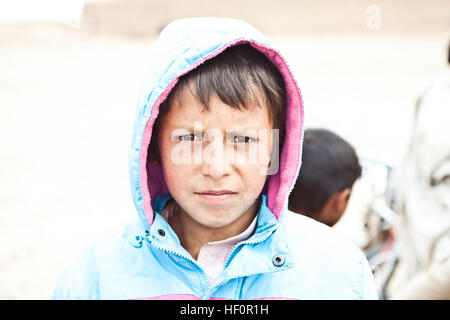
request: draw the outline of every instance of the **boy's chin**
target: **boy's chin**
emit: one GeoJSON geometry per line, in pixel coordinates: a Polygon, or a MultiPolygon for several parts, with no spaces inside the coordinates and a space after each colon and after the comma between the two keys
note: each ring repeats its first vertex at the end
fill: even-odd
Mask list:
{"type": "Polygon", "coordinates": [[[191,215],[191,219],[192,218],[199,224],[206,228],[213,229],[221,229],[225,228],[230,227],[236,223],[239,219],[241,215],[236,215],[234,210],[233,212],[234,214],[224,212],[218,213],[211,210],[207,210],[203,211],[199,210],[200,211],[196,211],[202,214],[196,217],[191,215]]]}
{"type": "Polygon", "coordinates": [[[222,216],[218,217],[218,216],[213,214],[211,215],[207,214],[206,216],[202,216],[200,219],[196,219],[196,222],[207,228],[216,229],[221,228],[225,228],[228,226],[232,225],[237,219],[237,218],[227,216],[227,217],[222,216]]]}

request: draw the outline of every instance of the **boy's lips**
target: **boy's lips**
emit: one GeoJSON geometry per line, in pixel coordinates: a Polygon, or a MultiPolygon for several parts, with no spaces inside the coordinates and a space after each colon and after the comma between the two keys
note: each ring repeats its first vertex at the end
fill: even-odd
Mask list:
{"type": "Polygon", "coordinates": [[[210,190],[205,190],[207,191],[198,192],[198,194],[204,194],[217,195],[232,194],[237,193],[229,190],[216,190],[218,191],[210,190]]]}
{"type": "Polygon", "coordinates": [[[235,192],[228,190],[221,190],[217,191],[211,190],[206,190],[208,191],[197,192],[195,193],[203,199],[210,203],[219,203],[231,198],[237,194],[237,192],[235,192]]]}

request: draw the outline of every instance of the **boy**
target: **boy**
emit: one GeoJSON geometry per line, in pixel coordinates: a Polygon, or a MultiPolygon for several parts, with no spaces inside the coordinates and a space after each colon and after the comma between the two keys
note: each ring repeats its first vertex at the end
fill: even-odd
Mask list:
{"type": "Polygon", "coordinates": [[[368,264],[361,252],[351,245],[337,239],[323,226],[310,219],[287,212],[286,201],[300,167],[303,115],[300,92],[287,65],[281,56],[258,31],[240,21],[218,18],[194,18],[175,21],[163,30],[156,44],[150,73],[139,98],[130,158],[130,177],[133,199],[140,218],[129,225],[121,236],[112,237],[90,247],[79,262],[65,271],[53,295],[58,299],[254,299],[277,298],[312,299],[355,299],[376,298],[373,280],[368,264]]]}
{"type": "Polygon", "coordinates": [[[361,167],[355,151],[353,147],[343,139],[336,134],[328,130],[322,129],[307,129],[304,134],[302,162],[302,168],[296,183],[289,197],[289,210],[306,215],[329,226],[336,224],[345,212],[354,182],[361,176],[361,167]]]}

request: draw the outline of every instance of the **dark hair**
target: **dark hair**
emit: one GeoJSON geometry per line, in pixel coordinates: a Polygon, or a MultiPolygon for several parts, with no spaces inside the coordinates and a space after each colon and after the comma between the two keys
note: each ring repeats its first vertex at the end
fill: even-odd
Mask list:
{"type": "Polygon", "coordinates": [[[353,147],[343,139],[336,134],[326,129],[307,129],[304,134],[302,165],[295,186],[289,197],[289,206],[308,214],[318,213],[322,209],[329,198],[334,194],[347,188],[352,188],[354,183],[361,175],[361,167],[355,151],[353,147]]]}
{"type": "MultiPolygon", "coordinates": [[[[182,76],[167,98],[160,106],[160,113],[153,128],[158,128],[158,123],[169,111],[175,99],[180,99],[185,90],[190,90],[193,96],[197,98],[207,111],[211,96],[216,93],[221,101],[229,106],[240,110],[247,108],[249,104],[254,104],[261,108],[266,105],[274,128],[279,129],[280,152],[282,148],[285,134],[284,121],[285,123],[286,92],[283,77],[277,68],[260,52],[247,44],[242,44],[227,48],[215,57],[206,61],[190,72],[182,76]]],[[[158,154],[155,139],[151,140],[149,153],[158,154]]]]}
{"type": "Polygon", "coordinates": [[[250,102],[260,107],[265,104],[268,108],[270,118],[273,122],[275,128],[281,129],[284,125],[285,102],[286,96],[283,77],[275,66],[260,52],[249,45],[245,44],[228,48],[212,59],[206,61],[198,67],[180,78],[177,84],[161,107],[161,113],[167,113],[174,98],[179,97],[185,88],[191,89],[192,94],[200,101],[204,108],[208,109],[211,96],[216,93],[223,103],[238,109],[246,108],[250,102]]]}
{"type": "Polygon", "coordinates": [[[450,42],[448,43],[447,54],[447,61],[450,65],[450,42]]]}

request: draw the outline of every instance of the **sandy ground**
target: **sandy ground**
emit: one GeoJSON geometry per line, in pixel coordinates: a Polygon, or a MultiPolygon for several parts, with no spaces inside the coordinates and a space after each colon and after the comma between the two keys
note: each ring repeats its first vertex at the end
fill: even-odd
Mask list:
{"type": "MultiPolygon", "coordinates": [[[[49,28],[0,29],[0,299],[48,299],[64,266],[74,258],[86,244],[112,229],[121,227],[135,212],[129,191],[127,156],[136,101],[154,41],[88,35],[66,30],[49,28]]],[[[430,82],[445,71],[445,49],[449,35],[444,33],[380,35],[375,32],[368,35],[281,37],[271,37],[290,63],[303,93],[307,127],[326,127],[339,133],[354,145],[361,156],[398,165],[405,150],[410,124],[412,108],[417,97],[430,82]]],[[[351,222],[358,213],[351,206],[341,230],[357,233],[351,222]]]]}

